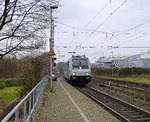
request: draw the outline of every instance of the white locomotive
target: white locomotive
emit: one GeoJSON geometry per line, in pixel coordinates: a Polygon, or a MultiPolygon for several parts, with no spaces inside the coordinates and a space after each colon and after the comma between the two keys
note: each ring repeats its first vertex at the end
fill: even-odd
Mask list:
{"type": "Polygon", "coordinates": [[[90,62],[88,58],[84,56],[73,56],[65,63],[64,70],[64,78],[68,80],[73,84],[86,84],[91,81],[91,66],[90,62]]]}

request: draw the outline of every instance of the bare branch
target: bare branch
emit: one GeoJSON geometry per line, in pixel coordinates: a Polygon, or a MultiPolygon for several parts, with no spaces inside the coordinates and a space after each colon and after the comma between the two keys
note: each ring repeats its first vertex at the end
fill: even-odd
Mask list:
{"type": "Polygon", "coordinates": [[[10,2],[11,0],[5,0],[5,5],[2,14],[0,18],[0,57],[10,54],[17,51],[22,51],[32,49],[38,49],[45,44],[45,40],[43,39],[47,39],[46,36],[44,36],[42,35],[43,31],[47,29],[47,24],[49,20],[49,8],[48,3],[43,3],[46,1],[36,0],[30,0],[27,2],[25,2],[21,0],[12,0],[14,2],[10,2]]]}

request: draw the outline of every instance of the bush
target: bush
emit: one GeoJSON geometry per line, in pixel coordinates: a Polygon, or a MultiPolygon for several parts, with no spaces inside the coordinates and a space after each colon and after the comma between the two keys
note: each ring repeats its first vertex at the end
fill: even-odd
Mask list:
{"type": "Polygon", "coordinates": [[[1,108],[3,111],[4,112],[0,113],[0,120],[1,122],[2,118],[4,118],[8,113],[9,112],[11,111],[18,102],[19,101],[15,101],[18,100],[20,94],[21,88],[22,87],[7,87],[9,88],[5,88],[1,90],[0,91],[0,102],[1,108]]]}
{"type": "Polygon", "coordinates": [[[8,58],[0,59],[0,89],[2,89],[6,87],[19,86],[21,86],[20,85],[24,87],[24,90],[22,91],[24,94],[24,95],[36,85],[44,75],[48,74],[49,70],[49,55],[48,57],[47,53],[45,53],[39,56],[34,57],[30,56],[26,56],[26,57],[20,59],[8,58]],[[15,77],[21,77],[19,78],[13,78],[15,77]]]}
{"type": "Polygon", "coordinates": [[[113,76],[121,77],[130,76],[134,76],[141,75],[145,74],[146,75],[150,74],[150,69],[146,68],[135,68],[137,67],[129,68],[119,68],[107,69],[94,67],[92,69],[92,73],[95,75],[101,75],[112,76],[112,70],[113,72],[113,76]]]}
{"type": "Polygon", "coordinates": [[[23,96],[28,92],[39,82],[42,77],[43,63],[37,58],[30,58],[28,59],[24,62],[24,64],[22,69],[23,85],[24,89],[22,93],[21,92],[21,96],[23,96]]]}
{"type": "MultiPolygon", "coordinates": [[[[49,57],[46,52],[40,56],[34,57],[29,57],[29,56],[19,59],[11,59],[13,58],[7,59],[0,59],[0,91],[0,99],[2,100],[3,97],[3,99],[3,102],[7,102],[6,103],[13,100],[16,96],[13,92],[17,92],[17,98],[21,98],[25,96],[40,80],[44,75],[48,74],[49,68],[49,57]],[[14,86],[18,89],[10,90],[13,89],[14,86]],[[3,96],[2,98],[2,93],[3,93],[3,96]],[[6,92],[2,92],[2,91],[4,91],[6,92]],[[13,78],[16,77],[18,78],[13,78]],[[22,87],[17,87],[20,86],[22,87]],[[9,88],[6,88],[7,87],[9,88]]],[[[5,107],[3,115],[6,115],[16,103],[15,104],[7,106],[8,107],[4,106],[5,107]]],[[[3,116],[0,115],[0,120],[3,116]]]]}
{"type": "Polygon", "coordinates": [[[10,102],[14,100],[19,97],[19,92],[20,94],[21,87],[6,87],[8,88],[3,88],[5,89],[0,90],[0,94],[1,100],[0,102],[10,102]]]}
{"type": "Polygon", "coordinates": [[[0,89],[2,89],[6,87],[4,82],[0,82],[0,89]]]}
{"type": "Polygon", "coordinates": [[[9,87],[18,86],[22,85],[23,81],[23,78],[9,78],[7,79],[1,79],[0,82],[0,89],[2,89],[6,87],[9,87]]]}
{"type": "Polygon", "coordinates": [[[5,59],[0,59],[0,78],[9,78],[16,77],[17,73],[18,63],[19,60],[14,58],[3,58],[5,59]]]}
{"type": "Polygon", "coordinates": [[[22,85],[23,78],[8,78],[10,79],[6,79],[5,82],[5,83],[7,87],[18,86],[22,85]]]}

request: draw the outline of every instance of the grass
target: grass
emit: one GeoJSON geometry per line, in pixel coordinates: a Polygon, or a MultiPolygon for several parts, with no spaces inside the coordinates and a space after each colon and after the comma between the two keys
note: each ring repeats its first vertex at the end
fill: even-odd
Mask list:
{"type": "Polygon", "coordinates": [[[2,89],[6,87],[10,87],[17,86],[21,85],[21,84],[23,80],[22,78],[9,78],[7,79],[0,79],[0,89],[2,89]]]}
{"type": "Polygon", "coordinates": [[[20,92],[21,88],[22,87],[6,87],[8,88],[1,89],[0,92],[0,103],[10,102],[14,100],[18,97],[19,97],[20,92]]]}
{"type": "Polygon", "coordinates": [[[139,83],[150,84],[150,75],[143,75],[128,77],[117,77],[105,76],[101,76],[100,75],[96,76],[96,77],[108,79],[120,80],[125,81],[134,82],[139,83]]]}

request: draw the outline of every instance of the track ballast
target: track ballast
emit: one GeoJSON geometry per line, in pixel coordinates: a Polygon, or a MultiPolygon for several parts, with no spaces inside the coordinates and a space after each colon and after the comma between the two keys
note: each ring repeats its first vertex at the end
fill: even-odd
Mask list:
{"type": "Polygon", "coordinates": [[[92,87],[86,86],[84,87],[78,87],[78,88],[81,92],[85,94],[89,97],[95,101],[99,104],[102,105],[109,110],[114,114],[120,119],[122,120],[120,121],[133,122],[150,122],[150,112],[147,111],[133,105],[119,99],[111,96],[110,95],[103,92],[92,87]]]}

